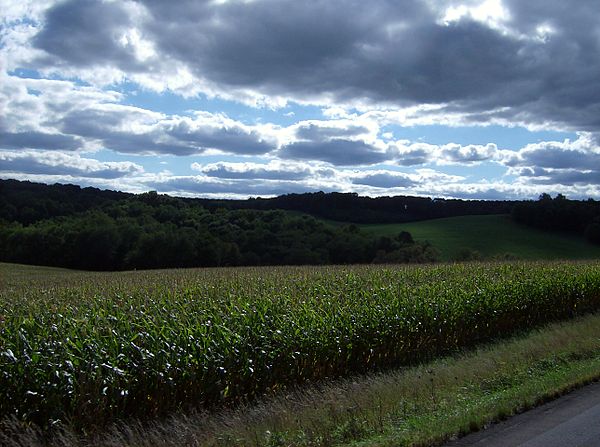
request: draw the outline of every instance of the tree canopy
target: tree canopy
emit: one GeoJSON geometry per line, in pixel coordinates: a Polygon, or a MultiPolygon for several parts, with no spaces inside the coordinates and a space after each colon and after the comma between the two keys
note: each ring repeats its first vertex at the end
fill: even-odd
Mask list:
{"type": "Polygon", "coordinates": [[[252,265],[339,264],[381,262],[423,262],[435,260],[435,251],[427,244],[415,243],[409,234],[403,232],[394,238],[367,235],[354,225],[329,225],[308,215],[278,210],[227,209],[222,207],[209,210],[196,201],[175,198],[153,192],[134,195],[61,185],[48,186],[14,182],[4,186],[0,191],[3,224],[0,230],[0,259],[4,261],[94,270],[144,269],[150,268],[252,265]]]}
{"type": "Polygon", "coordinates": [[[584,201],[570,200],[559,193],[554,199],[548,194],[541,194],[537,201],[519,202],[513,207],[512,216],[514,220],[520,223],[549,231],[567,231],[574,232],[584,235],[589,242],[600,244],[600,202],[590,198],[584,201]]]}

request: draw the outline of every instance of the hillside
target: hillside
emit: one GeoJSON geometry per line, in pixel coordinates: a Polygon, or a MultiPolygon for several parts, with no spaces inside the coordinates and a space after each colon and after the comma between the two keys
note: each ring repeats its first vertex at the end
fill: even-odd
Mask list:
{"type": "Polygon", "coordinates": [[[311,216],[279,210],[227,209],[223,208],[208,210],[195,201],[176,198],[152,192],[136,195],[65,185],[48,186],[23,182],[0,182],[0,257],[0,261],[24,264],[33,264],[85,270],[115,270],[252,265],[350,264],[380,262],[431,262],[435,259],[429,247],[416,243],[407,235],[391,238],[380,238],[360,231],[356,226],[346,225],[333,228],[311,216]]]}
{"type": "Polygon", "coordinates": [[[376,224],[358,225],[362,230],[373,235],[394,235],[401,231],[409,231],[417,241],[428,241],[440,251],[440,259],[447,261],[457,259],[463,249],[477,250],[484,258],[501,257],[508,253],[522,259],[583,259],[600,258],[600,247],[586,242],[584,238],[574,233],[554,232],[545,231],[515,223],[508,215],[489,215],[487,216],[466,216],[437,219],[401,224],[376,224]]]}
{"type": "Polygon", "coordinates": [[[207,209],[225,208],[230,209],[248,209],[265,210],[278,209],[305,213],[324,219],[364,224],[409,222],[430,219],[470,215],[506,214],[511,212],[515,204],[522,202],[510,201],[472,200],[449,199],[408,196],[386,196],[374,197],[360,196],[355,193],[343,193],[335,192],[329,193],[318,192],[314,193],[288,194],[270,198],[254,198],[241,200],[190,199],[199,203],[207,209]]]}
{"type": "MultiPolygon", "coordinates": [[[[288,194],[270,198],[253,198],[246,200],[225,200],[194,198],[177,198],[190,206],[203,208],[212,212],[219,209],[234,210],[280,210],[300,212],[325,219],[357,223],[395,223],[467,215],[482,215],[510,213],[515,204],[520,202],[506,201],[462,200],[407,196],[379,197],[366,197],[351,193],[318,193],[288,194]]],[[[64,185],[60,184],[48,185],[23,181],[0,179],[0,219],[28,224],[53,217],[70,215],[76,213],[130,199],[136,195],[88,187],[82,188],[76,185],[64,185]]]]}
{"type": "Polygon", "coordinates": [[[210,266],[429,262],[437,259],[435,253],[421,241],[429,241],[440,254],[439,260],[448,261],[511,256],[526,259],[579,259],[600,258],[600,247],[585,242],[600,240],[599,205],[594,201],[572,201],[560,196],[554,199],[546,195],[533,202],[447,200],[404,196],[371,198],[339,193],[290,194],[269,199],[252,199],[240,201],[177,198],[150,192],[137,195],[69,185],[48,185],[0,179],[0,261],[39,264],[89,270],[113,270],[150,268],[210,266]]]}

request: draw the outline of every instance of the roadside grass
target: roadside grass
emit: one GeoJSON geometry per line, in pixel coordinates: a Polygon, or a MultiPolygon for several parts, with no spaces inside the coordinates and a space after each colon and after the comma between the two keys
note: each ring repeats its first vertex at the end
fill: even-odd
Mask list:
{"type": "MultiPolygon", "coordinates": [[[[596,314],[561,323],[557,323],[504,340],[418,366],[403,368],[389,372],[355,377],[276,393],[253,404],[218,413],[177,414],[161,421],[128,421],[115,424],[95,438],[82,438],[64,426],[56,429],[52,445],[65,447],[80,446],[325,446],[350,445],[367,447],[380,446],[421,446],[440,445],[450,439],[482,428],[494,421],[503,419],[541,403],[600,377],[600,315],[596,314]]],[[[41,435],[33,427],[25,428],[13,421],[5,421],[0,427],[0,444],[10,446],[36,446],[47,445],[41,435]]]]}
{"type": "Polygon", "coordinates": [[[502,257],[508,255],[521,259],[529,260],[542,259],[548,260],[557,259],[591,259],[600,258],[600,247],[588,243],[580,236],[567,233],[543,231],[514,223],[508,215],[487,215],[483,216],[465,216],[421,221],[402,224],[369,224],[357,225],[363,230],[369,233],[384,236],[394,236],[402,231],[409,231],[416,241],[429,241],[440,253],[442,262],[456,260],[460,255],[461,250],[468,249],[478,252],[484,258],[502,257]]]}

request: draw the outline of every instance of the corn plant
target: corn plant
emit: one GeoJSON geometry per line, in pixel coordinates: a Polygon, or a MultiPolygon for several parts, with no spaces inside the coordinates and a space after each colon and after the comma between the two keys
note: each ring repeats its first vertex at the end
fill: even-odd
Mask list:
{"type": "Polygon", "coordinates": [[[58,421],[68,422],[84,430],[126,417],[150,418],[189,406],[206,408],[248,401],[263,393],[313,381],[410,364],[484,341],[600,309],[600,265],[596,263],[514,263],[506,264],[472,264],[411,267],[387,266],[265,268],[180,270],[114,273],[86,273],[1,266],[0,301],[0,418],[11,416],[47,427],[58,421]]]}

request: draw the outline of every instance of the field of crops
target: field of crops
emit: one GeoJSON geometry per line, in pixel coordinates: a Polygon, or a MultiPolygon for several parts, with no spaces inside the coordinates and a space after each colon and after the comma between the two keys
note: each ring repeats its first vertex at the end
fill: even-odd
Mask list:
{"type": "Polygon", "coordinates": [[[600,309],[600,263],[514,263],[401,267],[360,266],[352,267],[204,269],[114,273],[87,273],[0,264],[0,419],[11,415],[46,426],[58,420],[84,429],[124,417],[148,418],[189,406],[207,407],[236,402],[305,381],[352,374],[424,360],[443,352],[549,322],[600,309]]]}

